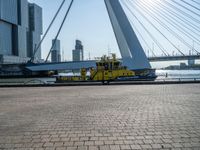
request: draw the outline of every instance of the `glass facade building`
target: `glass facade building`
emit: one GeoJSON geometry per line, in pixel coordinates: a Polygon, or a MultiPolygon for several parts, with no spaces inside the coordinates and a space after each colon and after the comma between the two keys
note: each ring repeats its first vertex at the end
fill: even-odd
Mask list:
{"type": "Polygon", "coordinates": [[[73,61],[83,61],[84,59],[84,50],[82,49],[84,49],[81,41],[80,40],[76,40],[75,49],[72,51],[73,61]]]}
{"type": "MultiPolygon", "coordinates": [[[[42,30],[42,8],[38,6],[35,4],[31,4],[26,0],[0,0],[0,54],[3,61],[0,62],[1,64],[6,63],[16,63],[16,56],[21,58],[17,60],[22,60],[22,62],[27,61],[29,56],[30,57],[31,57],[33,53],[35,44],[38,44],[41,38],[42,30]],[[7,61],[6,58],[10,58],[7,61]],[[12,55],[13,57],[13,62],[12,59],[12,55]]],[[[41,59],[41,50],[40,48],[38,52],[36,55],[37,59],[41,59]]]]}
{"type": "Polygon", "coordinates": [[[61,62],[61,57],[60,44],[60,40],[55,40],[57,41],[53,40],[52,41],[52,46],[54,43],[54,45],[51,52],[51,62],[61,62]]]}

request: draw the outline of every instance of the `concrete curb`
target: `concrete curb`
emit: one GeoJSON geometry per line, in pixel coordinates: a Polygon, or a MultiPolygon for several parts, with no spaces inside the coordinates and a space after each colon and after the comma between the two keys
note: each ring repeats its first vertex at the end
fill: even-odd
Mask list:
{"type": "Polygon", "coordinates": [[[0,85],[0,88],[4,88],[21,87],[52,87],[69,86],[102,86],[123,85],[159,85],[176,84],[200,84],[200,81],[124,81],[122,82],[112,82],[109,84],[103,84],[100,82],[74,82],[64,83],[48,84],[30,84],[26,85],[22,84],[16,84],[4,85],[0,85]]]}

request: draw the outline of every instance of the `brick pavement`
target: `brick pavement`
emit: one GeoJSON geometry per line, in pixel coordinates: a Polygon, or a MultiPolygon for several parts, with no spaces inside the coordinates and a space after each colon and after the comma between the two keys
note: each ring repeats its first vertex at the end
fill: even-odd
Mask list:
{"type": "Polygon", "coordinates": [[[175,150],[200,149],[200,84],[192,84],[188,85],[135,85],[113,86],[52,87],[40,88],[0,88],[0,149],[18,150],[111,150],[148,149],[173,149],[175,150]]]}

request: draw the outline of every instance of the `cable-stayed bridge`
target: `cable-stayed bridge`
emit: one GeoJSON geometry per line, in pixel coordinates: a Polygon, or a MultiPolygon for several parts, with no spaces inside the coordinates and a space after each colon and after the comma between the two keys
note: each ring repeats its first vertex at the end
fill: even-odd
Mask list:
{"type": "Polygon", "coordinates": [[[139,0],[121,0],[122,4],[129,14],[129,19],[132,25],[140,40],[147,49],[152,52],[153,57],[157,56],[153,51],[148,41],[147,40],[149,36],[150,38],[155,45],[158,53],[159,50],[165,57],[169,56],[172,52],[168,51],[167,49],[166,43],[176,52],[183,56],[186,55],[187,51],[192,50],[194,55],[199,55],[200,38],[200,27],[199,29],[200,21],[200,6],[198,1],[192,0],[182,0],[178,1],[172,0],[155,0],[153,1],[149,0],[145,1],[139,0]],[[181,47],[185,47],[187,49],[184,51],[179,48],[181,43],[181,47]],[[194,42],[197,46],[197,48],[194,47],[194,42]],[[160,37],[164,40],[159,40],[160,37]],[[137,26],[134,24],[138,23],[137,26]],[[131,17],[135,19],[130,19],[131,17]],[[143,23],[146,22],[146,24],[143,23]]]}
{"type": "MultiPolygon", "coordinates": [[[[190,60],[200,59],[200,12],[200,3],[196,0],[178,0],[180,1],[172,0],[104,0],[105,2],[110,19],[115,35],[121,54],[123,63],[127,66],[134,69],[143,68],[150,68],[149,63],[145,60],[149,59],[149,61],[167,61],[190,60]],[[148,59],[145,55],[144,51],[149,51],[153,54],[148,59]],[[179,55],[169,55],[175,52],[179,55]],[[188,55],[188,51],[192,51],[192,54],[188,55]],[[153,48],[150,46],[153,42],[153,48]],[[168,51],[167,49],[172,49],[172,51],[168,51]]],[[[32,67],[39,69],[43,65],[52,69],[52,65],[58,68],[62,68],[62,65],[65,69],[70,67],[71,66],[78,68],[77,66],[82,67],[87,67],[90,63],[94,65],[94,61],[86,61],[84,62],[67,62],[52,64],[51,63],[37,65],[32,67]],[[64,67],[64,66],[68,65],[68,67],[64,67]]],[[[73,7],[73,2],[76,0],[71,0],[71,2],[65,16],[59,29],[54,39],[57,39],[60,33],[64,23],[69,13],[73,7]]],[[[64,0],[60,7],[46,32],[44,37],[41,42],[38,46],[39,47],[62,7],[65,0],[64,0]]],[[[53,44],[47,56],[46,61],[47,61],[54,45],[53,44]]]]}
{"type": "Polygon", "coordinates": [[[150,62],[154,62],[165,61],[175,61],[190,60],[200,60],[200,55],[186,55],[182,56],[181,55],[177,56],[166,56],[154,57],[150,57],[148,58],[150,62]]]}
{"type": "MultiPolygon", "coordinates": [[[[71,61],[58,63],[53,63],[37,64],[33,66],[30,66],[26,67],[30,70],[35,71],[44,71],[53,70],[51,71],[60,70],[71,70],[72,68],[76,70],[77,69],[84,68],[82,67],[88,68],[97,66],[96,65],[96,61],[98,60],[85,60],[87,61],[83,61],[75,62],[71,61]]],[[[186,55],[184,56],[168,56],[152,57],[148,57],[148,60],[151,62],[168,61],[174,61],[191,60],[200,60],[200,55],[186,55]]]]}

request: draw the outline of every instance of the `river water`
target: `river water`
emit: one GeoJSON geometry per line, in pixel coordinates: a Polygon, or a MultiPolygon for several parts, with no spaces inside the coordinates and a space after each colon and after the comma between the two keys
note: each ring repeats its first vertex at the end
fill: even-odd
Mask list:
{"type": "Polygon", "coordinates": [[[197,78],[195,79],[200,79],[200,70],[156,70],[156,74],[158,75],[158,79],[176,79],[180,78],[183,79],[192,79],[197,78]]]}
{"type": "MultiPolygon", "coordinates": [[[[200,80],[200,70],[167,70],[157,69],[156,71],[156,75],[157,75],[159,79],[166,78],[186,78],[184,79],[190,78],[194,79],[195,78],[199,78],[200,80]]],[[[75,75],[80,76],[80,73],[61,73],[58,75],[69,76],[73,76],[75,75]]],[[[88,77],[90,74],[88,71],[87,73],[88,77]]]]}
{"type": "MultiPolygon", "coordinates": [[[[157,80],[176,80],[200,80],[200,70],[156,70],[156,73],[158,77],[157,80]]],[[[42,84],[46,83],[51,84],[57,79],[53,78],[29,78],[31,79],[28,78],[24,79],[0,79],[0,85],[19,84],[42,84]]],[[[72,73],[64,74],[66,73],[60,75],[75,75],[72,73]]],[[[76,74],[79,75],[81,74],[76,74]]]]}

